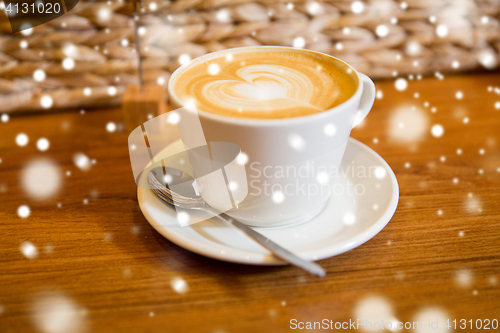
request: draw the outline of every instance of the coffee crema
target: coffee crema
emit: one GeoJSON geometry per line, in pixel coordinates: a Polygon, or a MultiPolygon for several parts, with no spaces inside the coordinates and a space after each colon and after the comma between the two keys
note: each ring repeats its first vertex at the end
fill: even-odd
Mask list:
{"type": "Polygon", "coordinates": [[[325,111],[348,100],[357,90],[358,79],[351,69],[343,63],[327,56],[303,50],[274,49],[270,49],[227,52],[218,57],[199,62],[195,60],[179,72],[172,84],[175,95],[184,103],[194,103],[197,109],[210,113],[232,117],[265,119],[299,117],[325,111]]]}

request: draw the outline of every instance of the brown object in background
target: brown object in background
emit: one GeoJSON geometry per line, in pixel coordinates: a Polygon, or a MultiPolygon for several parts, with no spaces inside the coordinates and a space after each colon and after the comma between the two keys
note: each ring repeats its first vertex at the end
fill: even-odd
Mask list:
{"type": "Polygon", "coordinates": [[[166,112],[171,108],[167,106],[164,97],[164,91],[163,87],[156,85],[144,85],[144,91],[141,90],[139,85],[128,85],[122,98],[122,107],[125,126],[128,134],[137,127],[150,119],[166,112]]]}

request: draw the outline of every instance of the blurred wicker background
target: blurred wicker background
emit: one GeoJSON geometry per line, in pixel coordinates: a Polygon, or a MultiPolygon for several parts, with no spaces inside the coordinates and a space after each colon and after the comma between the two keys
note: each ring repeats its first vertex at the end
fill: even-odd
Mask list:
{"type": "MultiPolygon", "coordinates": [[[[165,86],[171,72],[181,64],[208,52],[226,48],[256,45],[284,45],[307,48],[332,54],[345,60],[359,70],[374,78],[406,77],[418,79],[422,74],[431,74],[441,78],[443,73],[481,68],[492,69],[498,67],[500,50],[500,0],[375,0],[367,1],[317,0],[312,1],[296,0],[144,0],[139,22],[146,83],[165,86]]],[[[12,34],[4,10],[0,22],[0,112],[65,108],[82,108],[119,104],[126,85],[137,84],[137,65],[131,3],[123,1],[80,1],[79,5],[67,14],[51,22],[20,33],[12,34]]]]}

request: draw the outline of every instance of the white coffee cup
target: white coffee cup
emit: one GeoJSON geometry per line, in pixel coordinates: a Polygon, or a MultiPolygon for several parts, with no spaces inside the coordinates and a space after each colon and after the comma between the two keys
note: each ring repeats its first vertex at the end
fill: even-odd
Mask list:
{"type": "MultiPolygon", "coordinates": [[[[322,210],[331,195],[331,191],[322,191],[329,181],[324,176],[323,169],[338,168],[342,160],[351,130],[367,116],[375,100],[375,86],[369,77],[360,73],[341,60],[326,54],[312,51],[305,51],[331,58],[344,64],[353,72],[358,81],[355,93],[346,101],[328,110],[310,115],[280,119],[236,118],[210,113],[198,108],[198,114],[205,136],[206,142],[229,142],[237,144],[248,159],[246,167],[248,196],[234,208],[225,213],[249,225],[264,227],[279,226],[304,222],[312,218],[322,210]]],[[[178,98],[173,89],[176,79],[185,67],[229,54],[236,54],[240,52],[284,50],[303,52],[299,49],[275,46],[260,46],[230,49],[214,52],[195,59],[175,71],[169,79],[167,91],[173,110],[187,106],[178,98]]],[[[218,199],[217,191],[227,191],[227,188],[216,189],[212,187],[209,191],[201,191],[202,196],[208,204],[216,208],[222,204],[218,199]]],[[[181,137],[189,136],[180,129],[181,137]]],[[[233,189],[233,196],[237,196],[238,189],[233,189]]],[[[201,184],[206,190],[211,184],[201,184]]]]}

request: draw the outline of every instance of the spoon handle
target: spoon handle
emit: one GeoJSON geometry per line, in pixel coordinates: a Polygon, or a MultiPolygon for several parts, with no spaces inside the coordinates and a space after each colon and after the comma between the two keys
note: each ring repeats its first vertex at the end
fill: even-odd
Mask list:
{"type": "Polygon", "coordinates": [[[261,245],[270,251],[276,256],[289,263],[319,277],[323,277],[327,274],[322,267],[316,263],[307,261],[301,258],[289,251],[279,245],[246,225],[222,212],[221,214],[215,214],[219,219],[233,225],[245,233],[261,245]]]}

